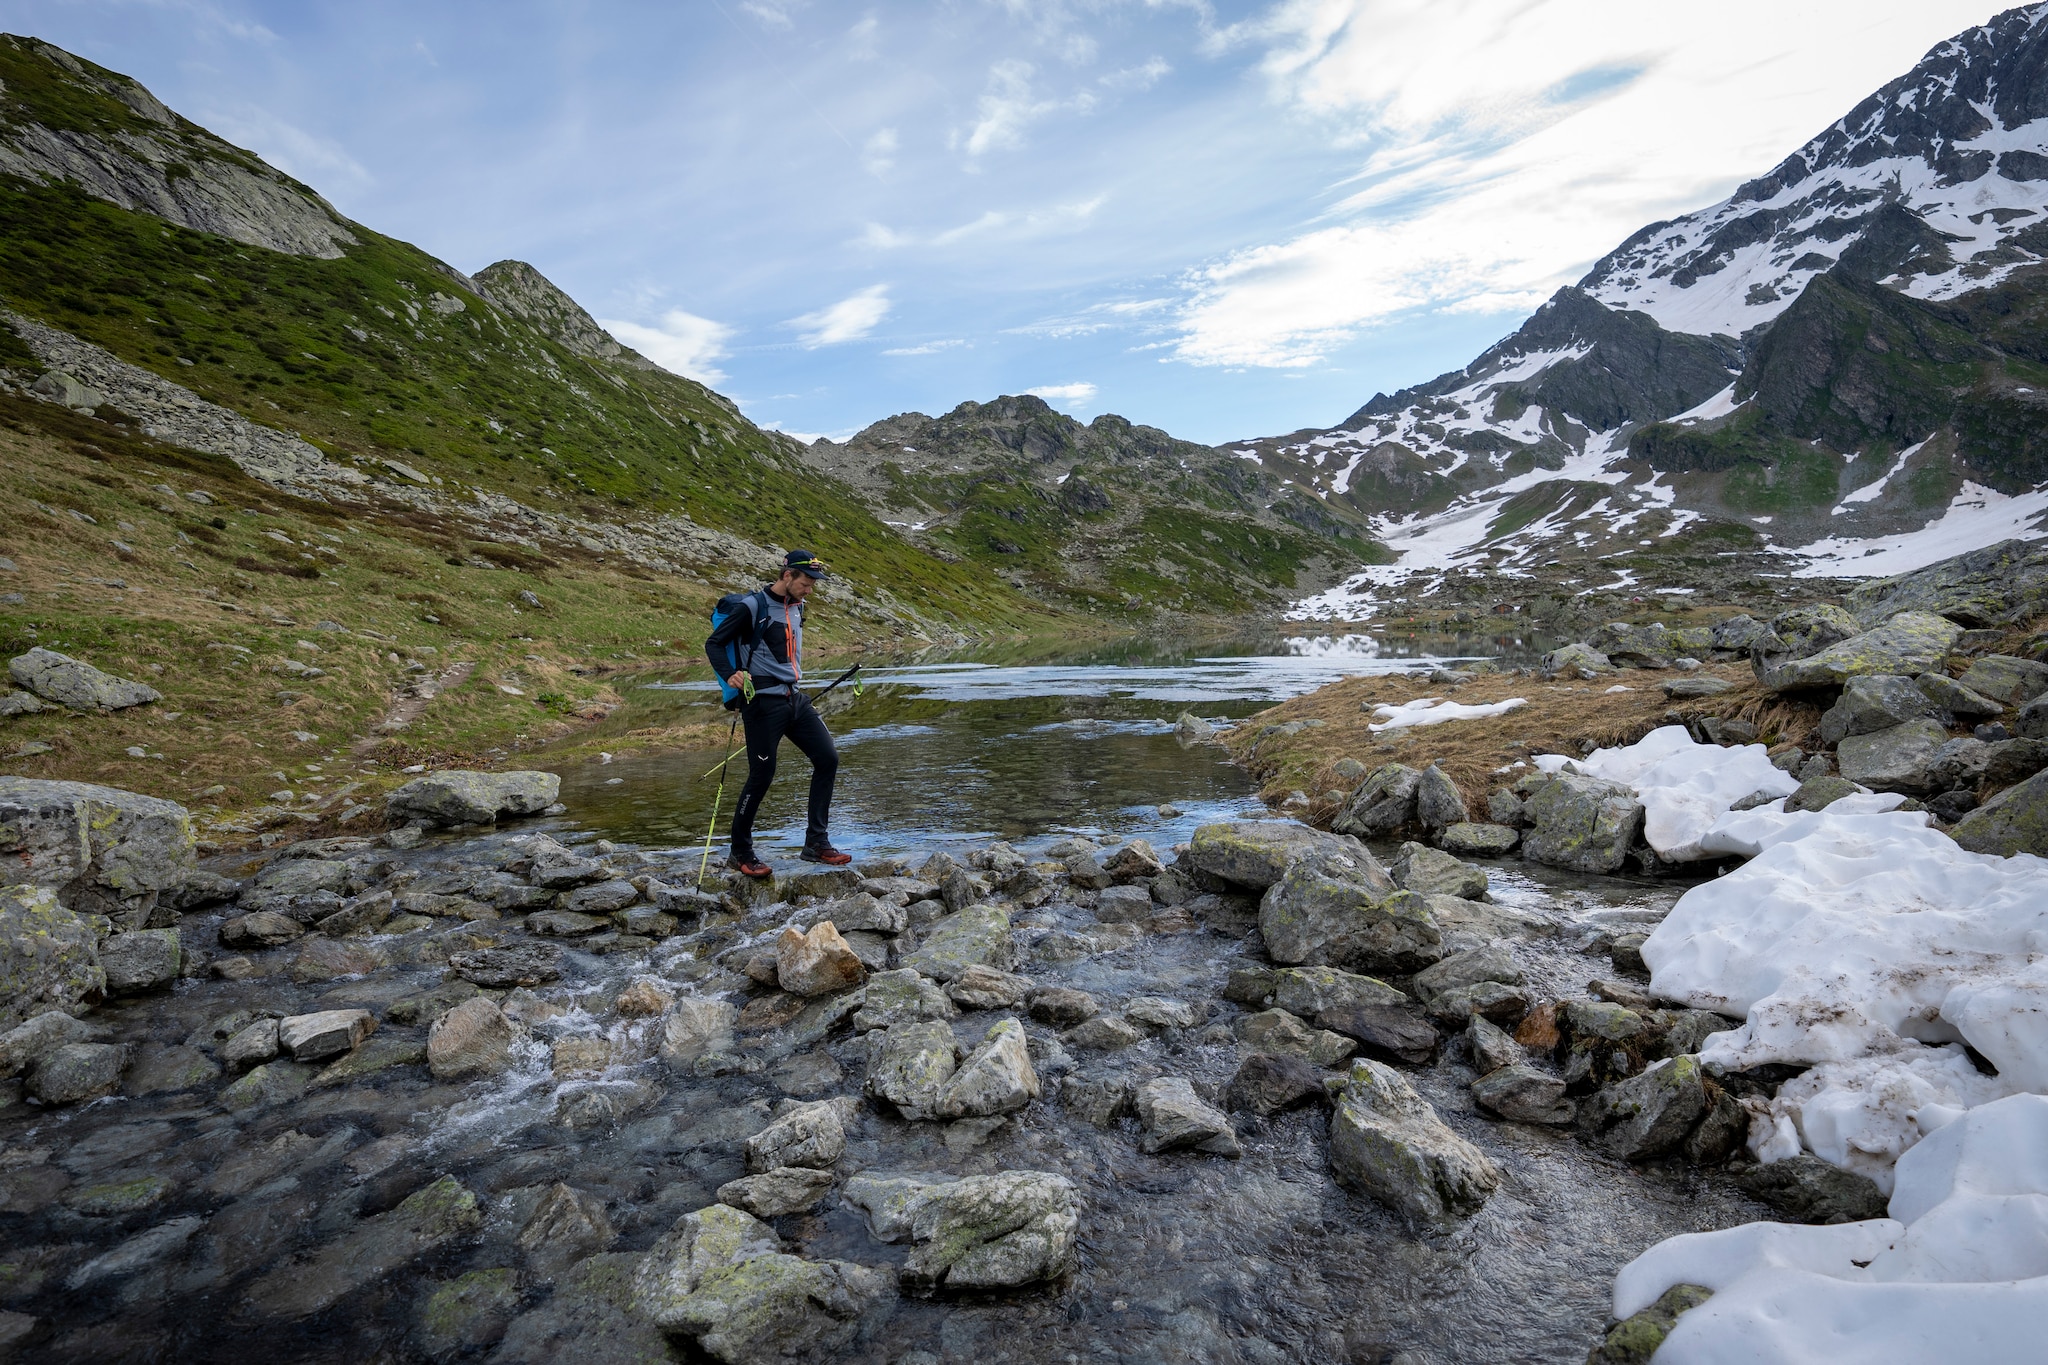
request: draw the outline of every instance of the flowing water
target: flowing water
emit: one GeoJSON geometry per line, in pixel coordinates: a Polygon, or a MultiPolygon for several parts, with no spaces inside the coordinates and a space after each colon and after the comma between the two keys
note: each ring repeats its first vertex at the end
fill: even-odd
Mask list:
{"type": "MultiPolygon", "coordinates": [[[[748,988],[728,964],[771,939],[781,912],[713,916],[644,952],[569,952],[562,980],[510,1001],[527,1022],[509,1070],[487,1081],[437,1082],[420,1063],[425,1021],[396,1005],[438,985],[447,951],[517,936],[508,922],[451,923],[344,944],[363,958],[318,957],[301,943],[251,955],[258,973],[239,982],[194,975],[170,993],[107,1005],[93,1016],[134,1049],[122,1093],[75,1108],[44,1110],[0,1092],[0,1307],[33,1320],[22,1358],[68,1361],[650,1360],[670,1349],[625,1310],[621,1279],[634,1254],[744,1171],[740,1144],[784,1097],[859,1096],[867,1047],[853,1035],[783,1024],[740,1035],[759,1069],[710,1079],[670,1074],[650,1053],[657,1021],[621,1018],[610,1002],[636,974],[704,993],[748,988]],[[349,1075],[279,1063],[274,1094],[233,1109],[218,1057],[225,1016],[363,1006],[386,1020],[349,1075]],[[563,1270],[527,1224],[556,1181],[604,1202],[610,1227],[594,1258],[563,1270]],[[392,1244],[400,1202],[449,1175],[480,1201],[482,1227],[438,1244],[392,1244]]],[[[1242,1158],[1140,1153],[1133,1119],[1102,1130],[1063,1112],[1047,1064],[1047,1097],[999,1126],[909,1123],[864,1106],[838,1173],[1059,1171],[1082,1191],[1081,1267],[1064,1285],[999,1294],[901,1299],[838,1358],[862,1361],[1520,1362],[1581,1360],[1603,1324],[1612,1272],[1659,1238],[1758,1216],[1720,1177],[1664,1162],[1636,1168],[1600,1157],[1565,1131],[1493,1121],[1474,1112],[1461,1050],[1447,1045],[1443,1061],[1407,1072],[1452,1127],[1486,1151],[1506,1174],[1500,1190],[1453,1234],[1424,1236],[1330,1179],[1326,1110],[1237,1119],[1242,1158]]],[[[1203,821],[1261,814],[1249,781],[1212,746],[1183,747],[1171,733],[1177,714],[1236,718],[1337,676],[1498,650],[1447,641],[1405,656],[1357,639],[1249,653],[1146,651],[1059,661],[915,663],[872,672],[865,694],[829,702],[843,757],[833,837],[863,858],[1008,840],[1028,857],[1064,835],[1148,839],[1163,852],[1203,821]]],[[[1118,1003],[1143,994],[1191,1004],[1198,1024],[1111,1055],[1075,1053],[1078,1067],[1223,1086],[1240,1060],[1222,982],[1248,959],[1243,913],[1106,943],[1091,911],[1060,898],[1015,916],[1020,972],[1118,1003]]],[[[716,786],[703,775],[718,758],[689,752],[578,766],[564,773],[565,816],[497,834],[353,855],[386,886],[455,885],[503,862],[515,835],[542,828],[567,842],[613,841],[626,868],[689,883],[716,786]]],[[[1546,922],[1546,931],[1509,941],[1537,997],[1580,991],[1607,963],[1581,951],[1603,932],[1655,922],[1681,888],[1556,874],[1509,862],[1491,865],[1494,899],[1546,922]]],[[[790,1250],[887,1268],[904,1257],[830,1195],[817,1212],[776,1220],[790,1250]]],[[[764,854],[786,860],[800,834],[804,763],[791,753],[761,826],[764,854]]],[[[218,910],[185,917],[187,947],[217,955],[218,910]]],[[[647,679],[657,704],[699,705],[702,689],[647,679]]],[[[972,1047],[995,1016],[968,1011],[955,1030],[972,1047]]]]}

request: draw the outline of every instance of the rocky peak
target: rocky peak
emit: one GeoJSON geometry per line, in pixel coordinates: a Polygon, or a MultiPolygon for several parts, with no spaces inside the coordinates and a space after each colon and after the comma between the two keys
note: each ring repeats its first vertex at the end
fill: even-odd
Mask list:
{"type": "Polygon", "coordinates": [[[597,359],[618,360],[645,369],[657,368],[651,362],[617,341],[596,322],[589,313],[530,264],[515,260],[502,260],[484,268],[474,278],[491,299],[502,308],[524,320],[573,353],[597,359]]]}
{"type": "Polygon", "coordinates": [[[172,112],[140,84],[35,38],[0,34],[0,170],[37,183],[68,181],[91,195],[125,209],[149,213],[183,227],[290,254],[334,258],[357,240],[340,216],[313,190],[172,112]]]}

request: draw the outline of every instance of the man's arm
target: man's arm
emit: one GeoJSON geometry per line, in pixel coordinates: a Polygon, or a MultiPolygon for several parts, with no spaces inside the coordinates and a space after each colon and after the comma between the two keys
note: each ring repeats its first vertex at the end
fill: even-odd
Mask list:
{"type": "Polygon", "coordinates": [[[735,611],[710,634],[704,647],[714,678],[727,679],[732,675],[727,672],[728,664],[724,652],[727,645],[750,640],[753,626],[751,604],[744,603],[735,611]]]}

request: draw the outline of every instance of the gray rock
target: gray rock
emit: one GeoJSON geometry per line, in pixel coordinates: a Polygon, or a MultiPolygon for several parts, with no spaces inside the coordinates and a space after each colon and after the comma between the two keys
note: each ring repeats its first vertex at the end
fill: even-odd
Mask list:
{"type": "Polygon", "coordinates": [[[1128,1076],[1115,1073],[1083,1073],[1069,1076],[1061,1082],[1058,1094],[1062,1109],[1071,1116],[1100,1128],[1108,1128],[1130,1111],[1132,1083],[1128,1076]]]}
{"type": "MultiPolygon", "coordinates": [[[[280,1051],[289,1053],[297,1061],[316,1061],[350,1051],[376,1030],[376,1019],[365,1009],[337,1009],[283,1018],[278,1025],[278,1044],[280,1051]]],[[[437,1068],[436,1075],[447,1074],[437,1068]]],[[[473,1003],[483,1005],[489,1002],[478,1001],[473,1003]]]]}
{"type": "Polygon", "coordinates": [[[2006,708],[1998,702],[1977,692],[1942,673],[1926,672],[1917,676],[1915,684],[1941,712],[1960,720],[1979,720],[2001,714],[2006,708]]]}
{"type": "Polygon", "coordinates": [[[100,924],[61,905],[56,891],[44,885],[0,886],[0,1029],[10,1029],[51,1009],[71,1013],[103,995],[107,981],[97,952],[100,924]]]}
{"type": "Polygon", "coordinates": [[[1565,1081],[1524,1063],[1509,1063],[1483,1074],[1471,1087],[1475,1102],[1483,1109],[1511,1121],[1555,1126],[1570,1125],[1577,1117],[1577,1106],[1568,1096],[1565,1081]]]}
{"type": "Polygon", "coordinates": [[[658,1055],[667,1066],[678,1072],[690,1072],[703,1057],[730,1052],[733,1046],[733,1032],[739,1011],[729,1002],[712,998],[685,996],[677,999],[666,1014],[657,1043],[658,1055]]]}
{"type": "MultiPolygon", "coordinates": [[[[834,868],[826,867],[797,872],[783,879],[781,888],[790,899],[812,896],[833,900],[854,895],[859,892],[863,879],[861,873],[852,866],[834,868]]],[[[838,924],[841,930],[865,926],[838,924]]],[[[835,918],[829,914],[822,918],[835,918]]]]}
{"type": "MultiPolygon", "coordinates": [[[[485,1350],[501,1342],[521,1302],[517,1271],[507,1266],[469,1271],[433,1289],[418,1305],[414,1330],[416,1342],[429,1359],[441,1360],[485,1350]]],[[[518,1359],[516,1344],[512,1355],[500,1356],[501,1361],[518,1359]]],[[[601,1353],[592,1352],[585,1359],[606,1359],[601,1353]]]]}
{"type": "Polygon", "coordinates": [[[1539,670],[1545,678],[1560,676],[1589,678],[1614,671],[1614,666],[1607,655],[1585,643],[1579,642],[1561,647],[1545,655],[1539,663],[1539,670]]]}
{"type": "Polygon", "coordinates": [[[450,770],[421,776],[392,791],[386,798],[387,810],[394,821],[423,820],[434,824],[456,826],[494,823],[498,818],[537,815],[557,801],[561,778],[551,773],[524,771],[494,773],[460,770],[450,770]]]}
{"type": "Polygon", "coordinates": [[[540,985],[558,979],[561,974],[562,949],[556,943],[526,942],[502,948],[490,948],[449,955],[448,964],[451,971],[476,985],[490,989],[540,985]]]}
{"type": "Polygon", "coordinates": [[[1902,610],[1930,611],[1977,628],[2031,619],[2048,611],[2048,546],[2010,539],[1894,578],[1861,584],[1846,596],[1846,604],[1859,620],[1872,624],[1902,610]]]}
{"type": "Polygon", "coordinates": [[[1488,889],[1488,876],[1484,870],[1465,864],[1452,855],[1415,842],[1403,844],[1388,869],[1397,884],[1405,889],[1425,895],[1445,895],[1474,900],[1484,899],[1488,889]]]}
{"type": "Polygon", "coordinates": [[[1375,978],[1341,971],[1327,967],[1280,968],[1267,974],[1262,988],[1255,997],[1240,1002],[1251,1004],[1270,1004],[1305,1018],[1312,1018],[1328,1010],[1355,1005],[1402,1005],[1408,1003],[1407,995],[1375,978]]]}
{"type": "Polygon", "coordinates": [[[1424,899],[1415,893],[1393,889],[1384,871],[1372,859],[1339,852],[1316,853],[1292,864],[1260,901],[1259,924],[1270,957],[1277,963],[1334,966],[1369,973],[1374,971],[1413,972],[1442,957],[1441,933],[1424,899]]]}
{"type": "Polygon", "coordinates": [[[838,1106],[830,1101],[792,1104],[767,1127],[745,1140],[746,1169],[755,1174],[790,1166],[826,1169],[838,1161],[845,1151],[845,1133],[838,1106]]]}
{"type": "Polygon", "coordinates": [[[639,891],[630,881],[615,879],[579,887],[563,896],[559,903],[562,912],[585,916],[603,916],[630,906],[639,899],[639,891]]]}
{"type": "Polygon", "coordinates": [[[0,694],[0,718],[11,718],[22,715],[37,714],[46,709],[43,703],[31,693],[23,691],[12,691],[0,694]]]}
{"type": "Polygon", "coordinates": [[[938,1117],[950,1119],[987,1117],[1019,1110],[1041,1095],[1041,1085],[1029,1057],[1028,1041],[1023,1028],[1015,1019],[1003,1018],[990,1028],[982,1043],[963,1061],[941,1090],[933,1110],[938,1117]]]}
{"type": "Polygon", "coordinates": [[[1031,991],[1027,998],[1029,1015],[1040,1022],[1062,1028],[1078,1024],[1100,1012],[1100,1003],[1089,993],[1066,987],[1042,987],[1031,991]]]}
{"type": "Polygon", "coordinates": [[[1423,775],[1413,768],[1400,764],[1385,764],[1369,772],[1330,823],[1336,834],[1368,838],[1385,837],[1415,822],[1417,797],[1423,775]]]}
{"type": "Polygon", "coordinates": [[[352,1231],[324,1245],[305,1261],[285,1264],[257,1279],[246,1292],[246,1304],[259,1314],[294,1320],[316,1314],[421,1258],[477,1230],[483,1221],[475,1197],[452,1177],[444,1177],[409,1196],[394,1209],[367,1220],[352,1231]]]}
{"type": "Polygon", "coordinates": [[[2044,771],[2018,784],[2005,789],[1962,817],[1950,832],[1958,844],[1969,851],[2009,857],[2024,852],[2048,858],[2048,771],[2044,771]]]}
{"type": "Polygon", "coordinates": [[[956,867],[947,872],[939,881],[940,898],[949,912],[956,913],[987,899],[988,888],[984,880],[962,868],[956,867]]]}
{"type": "Polygon", "coordinates": [[[1767,630],[1755,636],[1749,646],[1753,660],[1760,669],[1770,661],[1803,658],[1856,635],[1865,628],[1847,610],[1828,604],[1815,604],[1790,610],[1772,618],[1767,630]]]}
{"type": "Polygon", "coordinates": [[[284,914],[270,911],[260,911],[231,918],[222,923],[219,934],[222,946],[263,948],[279,946],[302,937],[307,931],[306,926],[284,914]]]}
{"type": "Polygon", "coordinates": [[[99,953],[109,995],[117,996],[138,994],[170,986],[178,979],[184,960],[178,933],[175,929],[139,930],[112,936],[101,943],[99,953]]]}
{"type": "Polygon", "coordinates": [[[1985,754],[1980,779],[1985,786],[1992,789],[2001,789],[2023,781],[2048,767],[2048,739],[2003,739],[1990,743],[1985,754]]]}
{"type": "Polygon", "coordinates": [[[1450,826],[1468,822],[1470,817],[1466,804],[1457,787],[1437,765],[1433,764],[1423,772],[1416,789],[1416,816],[1426,830],[1436,833],[1450,826]]]}
{"type": "Polygon", "coordinates": [[[526,1257],[529,1278],[546,1285],[562,1277],[575,1263],[612,1245],[617,1236],[602,1199],[558,1181],[543,1195],[515,1241],[526,1257]]]}
{"type": "Polygon", "coordinates": [[[1229,1110],[1247,1110],[1266,1116],[1325,1101],[1328,1097],[1323,1073],[1303,1057],[1286,1054],[1253,1053],[1244,1058],[1225,1090],[1225,1104],[1229,1110]]]}
{"type": "Polygon", "coordinates": [[[12,1078],[30,1067],[42,1057],[66,1044],[103,1041],[106,1033],[103,1029],[58,1010],[51,1010],[39,1014],[0,1035],[0,1080],[12,1078]]]}
{"type": "Polygon", "coordinates": [[[223,1108],[236,1113],[272,1107],[292,1101],[302,1095],[318,1071],[316,1067],[287,1060],[277,1060],[254,1067],[243,1077],[223,1090],[216,1099],[223,1108]]]}
{"type": "Polygon", "coordinates": [[[221,1047],[222,1062],[234,1069],[244,1070],[275,1059],[280,1053],[279,1020],[271,1018],[256,1020],[234,1034],[221,1047]]]}
{"type": "Polygon", "coordinates": [[[1124,1017],[1143,1027],[1158,1030],[1179,1030],[1193,1027],[1198,1020],[1194,1009],[1185,1002],[1157,996],[1139,996],[1127,1001],[1123,1010],[1124,1017]]]}
{"type": "Polygon", "coordinates": [[[1769,628],[1744,613],[1715,623],[1710,629],[1708,642],[1711,649],[1725,651],[1747,651],[1754,642],[1768,633],[1769,628]]]}
{"type": "Polygon", "coordinates": [[[763,1220],[812,1210],[833,1187],[834,1177],[830,1171],[798,1167],[783,1167],[728,1182],[717,1189],[718,1200],[763,1220]]]}
{"type": "Polygon", "coordinates": [[[1481,1016],[1506,1025],[1516,1024],[1527,1013],[1529,1002],[1526,991],[1519,985],[1488,981],[1439,990],[1426,1004],[1426,1012],[1433,1019],[1453,1028],[1464,1029],[1472,1017],[1481,1016]]]}
{"type": "Polygon", "coordinates": [[[908,927],[908,918],[904,907],[863,892],[829,901],[809,913],[804,922],[806,928],[822,922],[831,922],[843,934],[860,931],[880,933],[893,936],[902,934],[908,927]]]}
{"type": "Polygon", "coordinates": [[[1837,747],[1837,760],[1842,778],[1872,790],[1918,794],[1928,792],[1933,784],[1932,767],[1948,736],[1943,726],[1935,720],[1922,719],[1843,739],[1837,747]]]}
{"type": "Polygon", "coordinates": [[[1629,788],[1581,773],[1564,771],[1541,785],[1526,801],[1532,828],[1522,836],[1522,857],[1527,860],[1579,872],[1608,874],[1620,868],[1643,825],[1644,808],[1629,788]]]}
{"type": "Polygon", "coordinates": [[[495,1001],[479,995],[458,1004],[430,1026],[427,1047],[428,1064],[435,1079],[450,1080],[494,1073],[510,1065],[510,1047],[516,1035],[512,1024],[495,1001]]]}
{"type": "Polygon", "coordinates": [[[340,896],[352,885],[353,869],[346,861],[323,859],[275,860],[242,890],[239,905],[245,911],[271,910],[289,913],[296,902],[325,893],[340,896]]]}
{"type": "Polygon", "coordinates": [[[2048,740],[2048,697],[2040,697],[2024,705],[2015,719],[2012,728],[2015,736],[2040,740],[2048,740]]]}
{"type": "Polygon", "coordinates": [[[1824,743],[1833,747],[1846,737],[1864,735],[1898,726],[1915,719],[1937,717],[1942,709],[1911,677],[1880,674],[1850,678],[1835,705],[1822,716],[1819,733],[1824,743]]]}
{"type": "Polygon", "coordinates": [[[176,803],[94,784],[0,776],[0,887],[25,884],[51,886],[64,906],[82,913],[104,914],[123,928],[143,928],[163,893],[183,886],[195,871],[195,842],[188,812],[176,803]]]}
{"type": "Polygon", "coordinates": [[[1747,1167],[1735,1175],[1737,1185],[1794,1222],[1828,1225],[1882,1218],[1887,1215],[1887,1196],[1866,1176],[1844,1170],[1808,1153],[1801,1153],[1788,1159],[1747,1167]]]}
{"type": "Polygon", "coordinates": [[[1060,1279],[1071,1272],[1077,1263],[1079,1203],[1074,1184],[1063,1176],[1037,1171],[1009,1171],[998,1174],[971,1176],[925,1187],[912,1197],[906,1210],[912,1247],[901,1272],[904,1285],[915,1288],[982,1289],[1011,1288],[1060,1279]]]}
{"type": "Polygon", "coordinates": [[[1894,616],[1880,626],[1829,645],[1816,652],[1757,664],[1757,679],[1770,692],[1811,687],[1845,685],[1852,677],[1882,674],[1915,675],[1938,668],[1947,658],[1962,628],[1945,618],[1922,612],[1905,611],[1894,616]]]}
{"type": "Polygon", "coordinates": [[[1471,1019],[1465,1035],[1475,1071],[1483,1076],[1499,1068],[1521,1063],[1527,1058],[1520,1045],[1502,1029],[1482,1016],[1474,1015],[1471,1019]]]}
{"type": "MultiPolygon", "coordinates": [[[[944,1020],[956,1017],[960,1011],[946,992],[913,969],[874,972],[868,980],[863,1004],[853,1017],[853,1026],[858,1033],[926,1020],[944,1020]]],[[[988,973],[1003,980],[1024,983],[1017,987],[1017,999],[1028,985],[1023,978],[1013,978],[1001,973],[988,973]]],[[[973,969],[953,984],[969,979],[974,972],[987,969],[973,969]]]]}
{"type": "Polygon", "coordinates": [[[907,1119],[919,1120],[935,1118],[941,1095],[957,1068],[956,1044],[950,1026],[942,1020],[900,1023],[869,1034],[870,1052],[864,1094],[893,1106],[907,1119]]]}
{"type": "Polygon", "coordinates": [[[1446,1127],[1433,1109],[1398,1072],[1376,1061],[1355,1061],[1330,1123],[1330,1155],[1333,1174],[1339,1183],[1377,1199],[1413,1224],[1446,1228],[1454,1226],[1459,1216],[1477,1210],[1500,1183],[1500,1172],[1483,1153],[1446,1127]]]}
{"type": "Polygon", "coordinates": [[[1448,991],[1487,982],[1515,985],[1524,982],[1523,972],[1508,953],[1499,947],[1488,946],[1453,954],[1415,975],[1411,983],[1411,991],[1427,1004],[1448,991]]]}
{"type": "Polygon", "coordinates": [[[1189,1149],[1236,1158],[1242,1151],[1227,1116],[1202,1100],[1183,1077],[1162,1077],[1138,1086],[1132,1102],[1142,1128],[1139,1144],[1142,1151],[1154,1154],[1171,1150],[1189,1149]]]}
{"type": "Polygon", "coordinates": [[[1440,1041],[1436,1028],[1411,1007],[1361,1004],[1339,1006],[1319,1013],[1314,1020],[1319,1027],[1355,1040],[1364,1055],[1418,1065],[1434,1060],[1440,1041]]]}
{"type": "Polygon", "coordinates": [[[109,675],[86,663],[39,646],[9,661],[9,673],[16,685],[44,700],[78,711],[115,710],[161,701],[162,695],[151,687],[109,675]]]}
{"type": "Polygon", "coordinates": [[[1129,1047],[1143,1041],[1145,1033],[1118,1016],[1099,1016],[1061,1034],[1060,1040],[1064,1047],[1098,1051],[1114,1051],[1129,1047]]]}
{"type": "Polygon", "coordinates": [[[1095,908],[1096,919],[1104,923],[1142,923],[1150,919],[1156,911],[1151,891],[1143,886],[1131,885],[1127,886],[1112,886],[1099,892],[1095,908]]]}
{"type": "Polygon", "coordinates": [[[1077,851],[1064,859],[1064,872],[1069,881],[1078,888],[1092,890],[1106,889],[1113,884],[1113,877],[1097,860],[1093,853],[1086,851],[1077,851]]]}
{"type": "Polygon", "coordinates": [[[1293,864],[1312,853],[1336,853],[1356,860],[1361,880],[1391,891],[1393,884],[1363,844],[1354,838],[1330,834],[1290,821],[1229,821],[1200,826],[1191,837],[1186,860],[1198,870],[1239,886],[1262,891],[1276,884],[1293,864]]]}
{"type": "Polygon", "coordinates": [[[1121,884],[1159,876],[1165,869],[1156,851],[1149,842],[1143,839],[1134,839],[1108,856],[1103,862],[1104,868],[1121,884]]]}
{"type": "Polygon", "coordinates": [[[1805,779],[1794,794],[1786,800],[1785,811],[1819,811],[1843,797],[1866,790],[1855,783],[1837,776],[1825,775],[1805,779]]]}
{"type": "Polygon", "coordinates": [[[1465,822],[1450,825],[1439,832],[1437,838],[1439,846],[1447,853],[1459,857],[1504,857],[1514,849],[1522,836],[1517,829],[1505,824],[1465,822]]]}
{"type": "Polygon", "coordinates": [[[1669,680],[1662,683],[1661,688],[1669,700],[1691,700],[1713,696],[1731,689],[1733,684],[1723,679],[1710,675],[1696,675],[1669,680]]]}
{"type": "Polygon", "coordinates": [[[1959,680],[1960,686],[2004,705],[2019,706],[2048,691],[2048,665],[2012,656],[1991,654],[1976,658],[1959,680]]]}
{"type": "Polygon", "coordinates": [[[1331,1030],[1313,1029],[1292,1013],[1281,1009],[1270,1009],[1246,1017],[1237,1023],[1237,1032],[1247,1047],[1255,1051],[1301,1057],[1318,1066],[1330,1066],[1349,1056],[1356,1048],[1351,1039],[1331,1030]]]}
{"type": "MultiPolygon", "coordinates": [[[[1015,1007],[1029,992],[1033,984],[1028,977],[980,966],[969,968],[947,985],[942,995],[962,1007],[972,1009],[1005,1009],[1015,1007]]],[[[949,1017],[958,1012],[950,1009],[945,1015],[932,1017],[949,1017]]]]}
{"type": "Polygon", "coordinates": [[[1009,914],[1001,906],[977,903],[939,920],[926,932],[919,948],[901,960],[900,966],[940,981],[950,982],[975,965],[1006,971],[1013,964],[1014,951],[1009,914]]]}
{"type": "Polygon", "coordinates": [[[41,1054],[28,1071],[26,1093],[46,1104],[61,1105],[77,1103],[111,1093],[118,1087],[121,1073],[128,1061],[128,1050],[124,1045],[84,1042],[63,1044],[41,1054]]]}
{"type": "Polygon", "coordinates": [[[1640,1074],[1603,1087],[1580,1108],[1579,1127],[1615,1155],[1627,1160],[1640,1160],[1674,1150],[1681,1145],[1711,1106],[1703,1072],[1695,1056],[1678,1056],[1652,1066],[1640,1074]]]}

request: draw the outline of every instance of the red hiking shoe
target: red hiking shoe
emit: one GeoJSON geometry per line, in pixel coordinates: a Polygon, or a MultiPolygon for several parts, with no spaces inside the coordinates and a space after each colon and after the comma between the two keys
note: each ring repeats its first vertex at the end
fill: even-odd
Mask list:
{"type": "Polygon", "coordinates": [[[836,849],[829,845],[820,847],[805,846],[800,852],[800,858],[806,861],[819,863],[831,866],[844,866],[850,864],[853,860],[851,855],[836,849]]]}
{"type": "Polygon", "coordinates": [[[773,874],[771,867],[755,858],[742,858],[734,856],[727,859],[727,866],[749,878],[763,880],[771,878],[773,874]]]}

